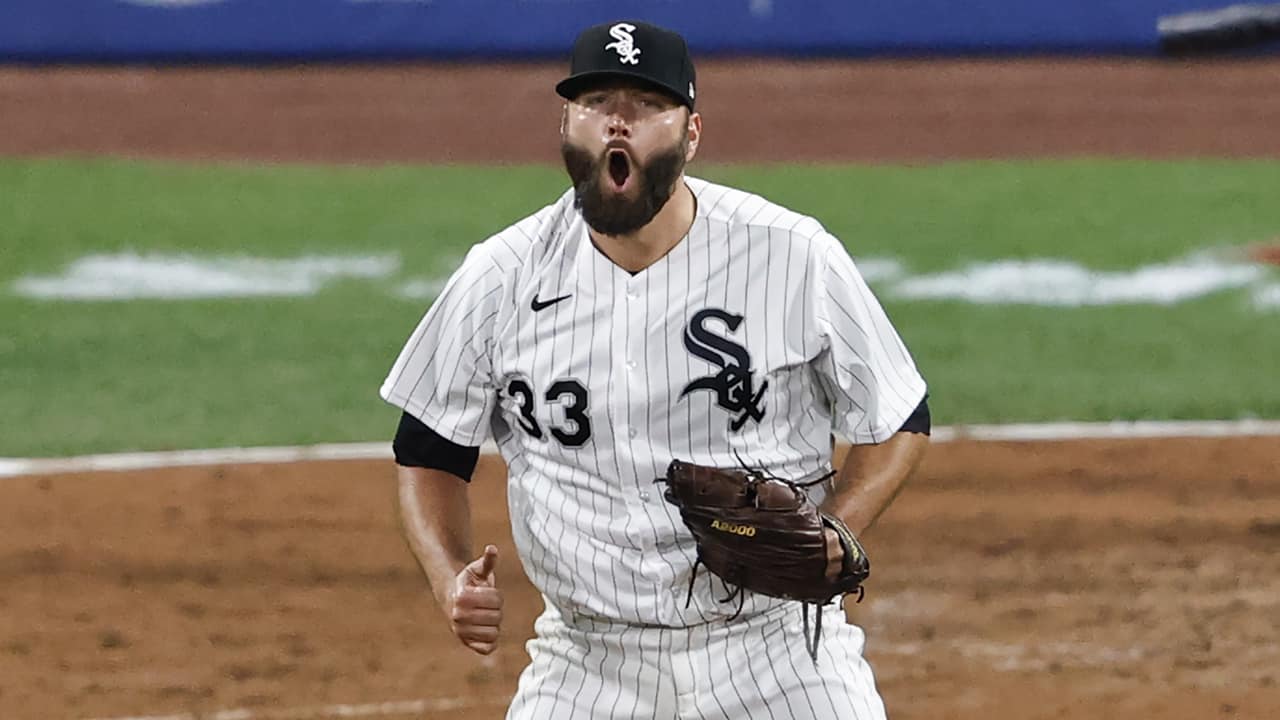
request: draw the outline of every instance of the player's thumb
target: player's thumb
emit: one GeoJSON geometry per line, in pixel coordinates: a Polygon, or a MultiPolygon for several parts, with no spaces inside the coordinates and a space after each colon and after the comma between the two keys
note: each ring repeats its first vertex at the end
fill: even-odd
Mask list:
{"type": "Polygon", "coordinates": [[[491,544],[486,546],[481,557],[468,564],[467,569],[468,583],[474,585],[494,585],[493,572],[497,562],[498,548],[491,544]]]}

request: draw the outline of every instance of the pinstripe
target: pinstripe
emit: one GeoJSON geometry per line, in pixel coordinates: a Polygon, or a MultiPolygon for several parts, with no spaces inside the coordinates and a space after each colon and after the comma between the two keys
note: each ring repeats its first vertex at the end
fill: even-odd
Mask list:
{"type": "MultiPolygon", "coordinates": [[[[595,677],[592,680],[595,687],[595,693],[588,707],[593,709],[601,706],[601,698],[606,687],[605,683],[599,680],[603,677],[605,664],[609,654],[609,648],[608,643],[587,643],[587,654],[582,663],[583,667],[587,667],[587,662],[592,651],[598,648],[601,654],[600,661],[595,673],[595,677]]],[[[584,672],[584,686],[587,679],[588,675],[584,672]]]]}
{"type": "MultiPolygon", "coordinates": [[[[773,439],[772,449],[781,457],[784,453],[785,442],[779,435],[778,427],[780,418],[786,418],[787,414],[783,412],[771,413],[773,420],[767,424],[773,439]]],[[[763,342],[769,344],[773,341],[774,337],[769,331],[768,310],[771,306],[769,299],[769,290],[772,285],[766,281],[764,291],[764,303],[763,342]]],[[[767,274],[770,255],[767,250],[771,247],[771,230],[765,228],[765,236],[766,260],[764,268],[767,274]]],[[[787,388],[775,388],[775,394],[780,397],[787,388]]],[[[779,378],[775,377],[770,381],[775,384],[779,383],[779,378]]],[[[780,362],[785,353],[780,353],[780,362]]],[[[780,338],[780,342],[785,342],[785,338],[780,338]]],[[[749,242],[748,248],[752,247],[749,242]]],[[[784,430],[783,436],[787,435],[784,430]]],[[[748,258],[750,257],[748,249],[748,258]]]]}
{"type": "MultiPolygon", "coordinates": [[[[792,695],[788,692],[777,672],[781,662],[769,662],[768,667],[773,679],[776,690],[786,708],[786,718],[793,719],[797,717],[796,710],[792,704],[792,695]]],[[[773,623],[763,623],[759,626],[760,640],[758,647],[772,647],[787,648],[789,642],[793,642],[794,638],[787,638],[784,632],[770,633],[769,630],[773,623]]],[[[770,707],[778,701],[776,697],[770,702],[765,702],[766,707],[770,707]]],[[[745,647],[743,651],[750,652],[745,647]]]]}
{"type": "MultiPolygon", "coordinates": [[[[720,307],[727,310],[731,307],[730,303],[731,281],[735,276],[733,270],[734,261],[741,258],[742,253],[734,251],[731,231],[726,226],[723,230],[725,237],[725,245],[729,246],[729,250],[723,271],[721,273],[721,288],[723,295],[720,307]]],[[[712,412],[707,415],[713,425],[725,423],[725,418],[721,413],[712,412]]],[[[714,440],[716,436],[715,430],[709,430],[709,436],[714,440]]],[[[740,331],[745,332],[745,328],[740,328],[740,331]]],[[[712,451],[714,452],[714,445],[712,451]]]]}
{"type": "MultiPolygon", "coordinates": [[[[461,394],[462,399],[461,418],[473,418],[470,423],[464,424],[465,420],[460,421],[460,426],[468,437],[474,436],[477,432],[479,424],[485,420],[485,412],[470,412],[471,407],[477,393],[471,392],[465,392],[461,394]]],[[[457,383],[456,376],[461,370],[461,363],[457,363],[449,381],[453,387],[457,387],[452,383],[457,383]]],[[[490,395],[488,386],[482,386],[480,392],[490,395]]],[[[482,405],[486,404],[483,399],[479,399],[482,405]]]]}
{"type": "MultiPolygon", "coordinates": [[[[817,295],[825,290],[822,286],[815,287],[810,276],[811,262],[802,262],[801,266],[803,270],[801,286],[805,291],[812,295],[817,295]],[[809,291],[813,287],[816,291],[809,291]]],[[[816,402],[806,402],[801,404],[807,422],[815,428],[823,425],[817,415],[816,402]]],[[[800,334],[802,347],[809,342],[810,334],[810,312],[803,310],[800,314],[801,324],[800,334]]],[[[788,243],[788,267],[791,268],[791,250],[795,244],[788,243]]],[[[805,240],[805,250],[811,252],[813,245],[811,241],[805,240]]],[[[823,356],[817,355],[812,363],[816,365],[824,360],[823,356]]],[[[806,394],[815,396],[819,394],[806,386],[806,394]]],[[[806,310],[811,306],[805,301],[806,310]]],[[[788,273],[788,287],[790,284],[790,274],[788,273]]],[[[822,453],[815,445],[815,451],[822,453]]],[[[830,432],[826,437],[830,439],[830,432]]]]}
{"type": "MultiPolygon", "coordinates": [[[[860,330],[867,339],[867,346],[871,345],[870,341],[871,332],[874,332],[881,347],[887,350],[893,348],[893,343],[886,344],[881,325],[875,322],[876,314],[868,305],[863,298],[858,298],[862,305],[862,316],[869,320],[870,332],[862,326],[844,306],[838,303],[834,303],[836,308],[855,326],[860,330]]],[[[887,370],[895,373],[898,383],[887,382],[887,378],[876,385],[882,385],[895,392],[897,387],[906,382],[901,369],[901,363],[885,363],[875,362],[866,359],[869,371],[875,376],[882,374],[887,370]]],[[[897,394],[900,399],[903,395],[897,394]]]]}
{"type": "MultiPolygon", "coordinates": [[[[469,298],[473,293],[474,288],[485,279],[481,277],[474,279],[469,285],[453,290],[448,286],[442,295],[443,304],[438,301],[439,310],[427,314],[411,342],[411,350],[408,356],[413,357],[417,355],[423,341],[429,337],[449,336],[441,331],[441,327],[450,327],[453,323],[446,324],[444,320],[451,313],[464,312],[463,319],[483,308],[485,301],[499,289],[494,287],[482,295],[473,307],[460,303],[455,308],[449,305],[447,300],[458,296],[469,298]]],[[[407,362],[395,376],[392,384],[397,386],[408,367],[407,362]]],[[[436,347],[433,346],[423,364],[429,366],[434,359],[436,347]]],[[[409,391],[411,395],[416,388],[416,383],[409,391]]],[[[457,287],[452,282],[450,286],[457,287]]]]}
{"type": "MultiPolygon", "coordinates": [[[[607,275],[609,282],[610,314],[611,321],[617,318],[617,288],[616,277],[611,266],[607,275]]],[[[612,403],[606,400],[606,404],[609,421],[609,431],[616,443],[617,424],[612,403]]],[[[622,472],[617,451],[609,452],[613,459],[615,470],[614,478],[616,482],[621,482],[622,472]]],[[[611,393],[615,390],[613,363],[606,363],[607,371],[607,384],[611,393]]],[[[612,358],[619,357],[615,343],[615,332],[609,332],[610,351],[607,357],[612,358]]],[[[640,593],[638,579],[636,573],[628,573],[631,583],[633,596],[638,597],[640,593]]],[[[631,522],[630,513],[626,513],[627,519],[624,527],[623,536],[628,537],[631,522]]],[[[600,261],[594,255],[593,260],[600,261]]],[[[627,543],[634,546],[632,542],[627,543]]]]}
{"type": "MultiPolygon", "coordinates": [[[[496,237],[497,242],[500,244],[514,256],[519,256],[520,254],[511,246],[510,242],[506,236],[501,234],[496,237]]],[[[519,230],[518,225],[514,229],[519,230]]]]}
{"type": "MultiPolygon", "coordinates": [[[[706,623],[699,628],[706,636],[702,644],[707,664],[706,677],[713,679],[709,684],[710,694],[720,712],[721,716],[728,720],[734,716],[721,700],[717,690],[721,684],[715,681],[717,679],[713,669],[713,663],[725,661],[723,656],[718,660],[712,655],[712,643],[711,634],[712,624],[706,623]]],[[[735,695],[739,706],[745,708],[750,707],[744,702],[731,673],[728,679],[735,695]]]]}
{"type": "MultiPolygon", "coordinates": [[[[553,334],[548,343],[543,343],[541,330],[546,313],[535,314],[529,309],[528,324],[532,338],[532,345],[526,352],[531,357],[531,368],[551,367],[554,374],[554,354],[557,337],[553,334]]],[[[573,537],[574,553],[561,553],[548,544],[543,544],[543,561],[557,568],[564,568],[572,563],[576,572],[580,538],[573,537]]],[[[575,492],[570,476],[563,487],[557,489],[556,495],[559,499],[558,509],[550,515],[560,525],[568,518],[575,517],[568,508],[569,492],[575,492]]],[[[549,415],[549,408],[544,409],[541,402],[541,395],[546,386],[546,382],[539,382],[532,372],[522,371],[517,374],[527,381],[531,389],[535,418],[541,409],[549,415]]],[[[568,595],[571,602],[574,598],[573,573],[563,571],[550,573],[549,579],[556,583],[556,595],[568,595]]],[[[542,427],[542,437],[533,441],[543,447],[552,442],[546,416],[538,417],[538,422],[542,427]]],[[[548,460],[546,453],[538,453],[538,459],[544,463],[548,460]]],[[[535,296],[540,289],[542,283],[535,283],[535,296]]],[[[561,533],[561,544],[566,540],[561,533]]],[[[526,308],[520,308],[520,312],[524,312],[526,308]]]]}
{"type": "MultiPolygon", "coordinates": [[[[596,341],[596,322],[587,323],[589,338],[587,349],[587,378],[595,378],[594,368],[596,341]]],[[[619,602],[621,594],[617,584],[619,575],[613,572],[606,576],[609,580],[608,586],[599,578],[600,570],[597,562],[593,567],[596,573],[596,586],[603,591],[607,586],[612,592],[614,604],[619,602]]],[[[598,313],[599,298],[598,291],[598,281],[593,263],[590,277],[591,287],[588,295],[591,299],[590,317],[595,317],[598,313]]],[[[593,517],[597,523],[601,514],[599,503],[608,502],[597,493],[591,493],[591,508],[593,517]]],[[[600,453],[591,453],[595,468],[595,477],[604,478],[600,462],[600,453]]],[[[611,522],[606,522],[611,542],[616,545],[620,544],[613,532],[611,522]]],[[[583,252],[576,252],[574,258],[580,260],[583,252]]],[[[582,268],[575,263],[575,267],[579,273],[582,268]]],[[[609,567],[613,567],[612,559],[608,559],[609,567]]],[[[574,299],[574,303],[582,301],[579,297],[574,299]]],[[[574,333],[575,340],[578,334],[574,333]]]]}
{"type": "Polygon", "coordinates": [[[662,696],[663,685],[662,680],[665,674],[663,671],[663,642],[670,633],[667,629],[659,627],[657,631],[658,635],[657,644],[651,666],[656,668],[653,699],[651,705],[654,712],[654,717],[658,717],[659,710],[662,704],[661,700],[662,696]]]}
{"type": "MultiPolygon", "coordinates": [[[[919,401],[920,394],[914,386],[918,377],[914,366],[880,306],[868,290],[846,253],[834,264],[833,272],[841,281],[842,286],[855,292],[848,293],[851,300],[860,307],[859,315],[867,321],[869,328],[863,326],[848,309],[839,303],[833,303],[866,339],[864,347],[881,349],[881,355],[860,359],[866,366],[878,389],[885,389],[888,394],[884,399],[895,409],[891,416],[895,426],[905,419],[919,401]],[[912,395],[903,394],[911,389],[912,395]]],[[[836,246],[829,250],[829,254],[843,254],[843,249],[836,246]]],[[[868,423],[874,423],[874,418],[868,417],[868,423]]]]}
{"type": "MultiPolygon", "coordinates": [[[[833,693],[827,679],[827,674],[824,668],[815,668],[816,672],[812,673],[817,677],[819,685],[826,700],[831,712],[829,717],[836,718],[842,716],[837,706],[837,702],[836,697],[833,693]]],[[[825,652],[830,662],[830,649],[831,641],[829,637],[827,642],[819,649],[819,653],[825,652]]],[[[806,693],[810,692],[808,684],[804,684],[806,693]]],[[[824,608],[817,608],[816,612],[823,612],[824,608]]],[[[808,660],[810,658],[804,658],[801,662],[808,660]]],[[[851,702],[851,698],[846,698],[846,700],[851,702]]]]}
{"type": "MultiPolygon", "coordinates": [[[[685,633],[686,643],[685,651],[686,655],[691,656],[694,648],[693,643],[693,633],[692,628],[688,628],[685,633]]],[[[700,720],[706,720],[706,716],[703,714],[702,709],[697,697],[695,697],[692,708],[700,720]]]]}
{"type": "MultiPolygon", "coordinates": [[[[542,688],[546,683],[545,679],[533,688],[536,694],[530,717],[535,718],[544,717],[538,711],[544,700],[550,698],[552,704],[551,708],[552,714],[560,698],[560,691],[563,687],[568,672],[573,665],[569,663],[563,663],[545,662],[541,669],[545,673],[554,677],[553,673],[559,674],[559,682],[554,693],[547,694],[542,692],[542,688]]],[[[547,716],[553,716],[550,712],[547,716]]],[[[545,659],[545,656],[538,659],[545,659]]]]}
{"type": "MultiPolygon", "coordinates": [[[[626,687],[623,683],[623,672],[626,658],[625,653],[619,660],[617,666],[617,674],[614,683],[615,688],[621,688],[626,687]]],[[[625,649],[628,645],[626,638],[629,632],[639,635],[642,631],[638,629],[624,629],[621,633],[619,640],[620,645],[625,649]]],[[[610,705],[611,710],[610,715],[611,719],[617,717],[617,712],[621,698],[619,690],[619,695],[610,705]]],[[[630,714],[634,717],[634,705],[630,714]]]]}
{"type": "MultiPolygon", "coordinates": [[[[709,305],[712,286],[711,280],[714,276],[712,257],[712,243],[708,241],[707,246],[706,272],[709,280],[704,286],[704,297],[703,308],[709,305]]],[[[712,443],[715,436],[713,428],[713,417],[709,412],[706,416],[707,433],[706,431],[707,445],[705,453],[706,458],[714,457],[714,447],[712,443]]],[[[712,226],[709,218],[707,224],[707,233],[709,240],[712,235],[712,226]]],[[[686,310],[685,317],[686,323],[689,319],[691,314],[686,310]]],[[[693,402],[689,403],[690,413],[693,409],[693,402]]],[[[689,377],[696,377],[696,374],[690,371],[689,377]]],[[[693,425],[692,419],[689,425],[693,425]]]]}
{"type": "Polygon", "coordinates": [[[588,676],[584,670],[584,663],[575,662],[570,658],[565,658],[566,662],[553,663],[552,667],[559,675],[559,681],[554,692],[550,693],[552,699],[551,706],[545,717],[549,719],[565,717],[558,709],[562,704],[568,705],[569,713],[566,713],[571,717],[577,714],[573,712],[579,692],[585,685],[588,676]],[[579,690],[571,694],[565,691],[570,675],[575,673],[580,674],[579,690]]]}
{"type": "MultiPolygon", "coordinates": [[[[637,394],[642,398],[649,397],[648,376],[645,372],[643,379],[624,374],[630,412],[627,416],[628,426],[635,430],[639,424],[643,429],[643,442],[649,445],[652,450],[648,425],[637,422],[641,409],[647,414],[651,404],[642,401],[637,404],[633,399],[632,388],[642,380],[645,384],[645,391],[637,394]]],[[[640,491],[641,479],[635,449],[641,439],[639,433],[634,438],[629,435],[627,441],[629,463],[631,474],[626,492],[629,497],[635,497],[640,491]]],[[[628,291],[627,316],[625,324],[628,329],[634,329],[635,324],[634,317],[639,311],[639,299],[630,296],[631,287],[643,279],[647,288],[649,271],[647,270],[623,281],[628,291]]],[[[649,550],[658,547],[660,540],[658,527],[649,521],[646,536],[649,550]]],[[[643,500],[635,500],[634,511],[628,516],[649,516],[643,500]]],[[[647,309],[648,295],[645,291],[646,312],[641,323],[644,337],[641,348],[647,347],[647,309]]],[[[638,351],[632,344],[632,337],[628,332],[627,341],[628,352],[626,356],[630,363],[638,351]]],[[[661,610],[655,605],[649,621],[653,624],[662,624],[661,610]]],[[[647,353],[640,349],[640,356],[645,359],[647,370],[647,353]]],[[[661,589],[655,585],[654,592],[655,597],[661,589]]],[[[656,556],[667,561],[658,552],[656,556]]]]}
{"type": "MultiPolygon", "coordinates": [[[[654,397],[654,392],[651,386],[651,376],[647,371],[649,367],[649,340],[653,325],[650,306],[652,273],[643,273],[645,286],[644,291],[645,312],[643,326],[644,330],[641,355],[643,359],[646,371],[642,375],[645,386],[644,397],[654,397]]],[[[647,458],[655,457],[651,418],[652,404],[645,402],[643,406],[645,418],[644,429],[644,438],[649,450],[647,458]]],[[[675,577],[678,571],[664,553],[657,556],[662,558],[668,569],[670,577],[675,577]]],[[[633,457],[633,469],[636,473],[636,481],[638,486],[649,479],[640,477],[638,464],[633,457]]],[[[654,547],[658,547],[662,543],[659,530],[655,522],[653,529],[654,547]]],[[[648,500],[642,500],[642,508],[645,515],[650,515],[649,504],[652,499],[650,495],[648,500]]],[[[664,621],[660,609],[655,608],[654,624],[660,624],[664,621]]],[[[684,622],[684,609],[678,609],[676,616],[677,622],[684,622]]],[[[637,491],[645,491],[643,487],[637,487],[637,491]]],[[[661,592],[661,588],[655,588],[655,593],[661,592]]]]}
{"type": "MultiPolygon", "coordinates": [[[[599,307],[604,296],[600,286],[599,273],[600,265],[594,248],[589,243],[583,246],[583,252],[591,264],[592,294],[597,307],[593,309],[593,317],[600,315],[599,307]]],[[[614,531],[614,524],[612,520],[612,513],[608,513],[611,521],[607,523],[609,535],[615,546],[622,546],[626,540],[619,541],[614,531]]],[[[612,575],[612,588],[615,598],[621,598],[622,592],[618,583],[625,573],[612,575]]],[[[595,463],[597,470],[597,477],[605,478],[601,465],[601,455],[603,451],[595,454],[595,463]]],[[[591,348],[597,347],[596,335],[597,325],[589,322],[591,342],[591,348]]],[[[594,353],[588,363],[588,376],[595,379],[594,362],[594,353]]],[[[634,575],[629,575],[632,594],[638,593],[638,587],[634,575]]],[[[611,284],[611,290],[607,301],[610,314],[614,304],[611,284]]],[[[610,436],[609,441],[613,441],[614,427],[611,423],[606,429],[610,436]]],[[[612,413],[607,396],[601,401],[605,406],[608,413],[612,413]]],[[[609,503],[609,498],[599,498],[602,502],[609,503]]],[[[609,453],[614,459],[616,465],[616,454],[609,453]]],[[[620,476],[620,471],[615,473],[615,477],[620,476]]],[[[606,379],[606,385],[610,380],[606,379]]]]}
{"type": "MultiPolygon", "coordinates": [[[[757,628],[739,633],[741,642],[741,656],[746,659],[745,665],[751,680],[751,688],[760,688],[761,684],[755,670],[754,664],[751,660],[753,652],[758,648],[767,647],[764,642],[763,625],[759,629],[761,641],[753,644],[748,644],[748,638],[755,634],[757,628]]],[[[777,716],[774,711],[772,703],[766,702],[763,707],[771,720],[775,720],[777,716]]],[[[739,701],[744,709],[753,709],[756,704],[743,699],[740,694],[739,701]]],[[[784,693],[783,698],[788,706],[788,718],[792,714],[784,693]]],[[[731,668],[731,678],[733,672],[737,668],[731,668]]]]}
{"type": "MultiPolygon", "coordinates": [[[[674,285],[674,267],[669,267],[667,282],[665,283],[661,316],[662,320],[662,337],[671,338],[670,322],[672,302],[671,291],[674,285]]],[[[662,353],[663,385],[669,396],[673,396],[674,390],[672,381],[671,352],[662,353]]],[[[668,412],[668,421],[665,425],[666,449],[674,456],[680,455],[673,436],[673,415],[668,412]]],[[[679,253],[685,260],[684,264],[687,270],[690,264],[688,260],[691,252],[692,238],[687,235],[683,242],[674,249],[672,254],[679,253]]],[[[682,625],[689,623],[686,608],[678,607],[678,623],[682,625]]],[[[670,522],[674,525],[674,521],[670,520],[670,510],[664,507],[670,522]]],[[[661,460],[655,457],[657,464],[661,465],[661,460]]],[[[655,486],[655,492],[659,491],[655,486]]]]}
{"type": "MultiPolygon", "coordinates": [[[[865,691],[865,673],[861,672],[863,661],[861,655],[846,652],[847,648],[843,644],[838,646],[833,643],[825,643],[819,651],[827,658],[827,667],[847,667],[851,670],[842,676],[845,685],[850,684],[855,680],[863,680],[862,692],[844,694],[854,716],[860,720],[871,720],[878,715],[874,710],[870,702],[870,697],[865,691]],[[836,649],[841,650],[841,655],[837,658],[836,649]]],[[[841,635],[849,635],[848,627],[839,626],[837,632],[841,635]]]]}
{"type": "MultiPolygon", "coordinates": [[[[574,540],[574,550],[570,555],[574,560],[574,569],[576,577],[586,577],[588,573],[584,572],[581,564],[586,554],[590,555],[587,565],[592,581],[592,588],[600,587],[600,563],[598,559],[598,552],[592,543],[585,543],[587,552],[583,552],[583,537],[577,536],[574,540]]],[[[563,303],[553,306],[552,317],[558,327],[562,311],[567,307],[575,310],[580,297],[570,297],[567,305],[563,303]]],[[[560,334],[555,334],[551,344],[551,367],[560,367],[556,361],[556,350],[564,339],[560,334]]],[[[557,280],[563,279],[566,274],[566,265],[572,260],[567,253],[560,253],[557,280]]],[[[579,333],[574,332],[568,336],[570,358],[574,357],[579,333]]],[[[575,508],[583,508],[587,505],[582,499],[575,483],[570,483],[574,489],[575,508]]],[[[580,474],[584,477],[583,484],[590,484],[589,475],[582,469],[575,467],[570,472],[576,478],[580,474]]],[[[598,493],[590,493],[586,499],[592,504],[593,524],[595,521],[595,504],[598,493]]],[[[557,281],[557,296],[563,288],[557,281]]]]}

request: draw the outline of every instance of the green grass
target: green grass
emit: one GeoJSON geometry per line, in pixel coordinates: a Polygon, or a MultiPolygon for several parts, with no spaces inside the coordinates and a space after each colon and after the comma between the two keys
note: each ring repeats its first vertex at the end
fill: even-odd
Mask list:
{"type": "MultiPolygon", "coordinates": [[[[558,168],[199,166],[102,160],[0,160],[0,430],[0,456],[50,456],[102,451],[386,439],[397,415],[375,396],[382,378],[425,303],[395,298],[388,286],[404,279],[445,274],[470,245],[557,197],[565,185],[558,168]],[[54,274],[82,255],[124,251],[293,257],[304,254],[397,253],[403,268],[391,281],[344,281],[311,298],[132,302],[40,302],[17,298],[8,287],[24,274],[54,274]]],[[[1095,268],[1126,269],[1204,249],[1262,241],[1280,235],[1280,162],[1061,162],[962,163],[920,167],[697,167],[694,174],[747,188],[823,220],[858,255],[898,256],[915,271],[943,270],[981,259],[1047,257],[1073,259],[1095,268]]],[[[1280,384],[1273,380],[1280,350],[1280,312],[1253,311],[1244,292],[1226,292],[1171,307],[1133,306],[1070,309],[891,301],[885,303],[931,383],[937,422],[993,422],[1067,419],[1280,417],[1280,384]]]]}
{"type": "Polygon", "coordinates": [[[1076,160],[1027,162],[972,162],[920,167],[818,167],[808,166],[719,168],[704,177],[752,189],[779,203],[818,217],[857,254],[893,254],[910,259],[915,270],[940,270],[966,260],[1052,256],[1074,259],[1096,269],[1126,268],[1207,247],[1255,242],[1280,236],[1280,202],[1276,201],[1280,180],[1280,162],[1211,161],[1155,163],[1135,161],[1076,160]]]}
{"type": "Polygon", "coordinates": [[[0,249],[0,277],[51,271],[89,252],[155,251],[290,257],[306,253],[398,251],[409,266],[432,262],[443,252],[460,251],[559,195],[562,175],[548,168],[520,167],[484,171],[458,168],[358,168],[270,166],[200,166],[103,160],[79,161],[0,161],[0,196],[14,200],[0,205],[4,242],[0,249]]]}

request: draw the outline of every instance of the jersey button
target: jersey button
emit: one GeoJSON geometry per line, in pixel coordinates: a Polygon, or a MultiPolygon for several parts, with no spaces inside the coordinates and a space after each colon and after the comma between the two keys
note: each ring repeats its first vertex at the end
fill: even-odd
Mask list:
{"type": "Polygon", "coordinates": [[[644,501],[648,501],[650,498],[650,492],[641,490],[639,493],[640,500],[644,501]]]}
{"type": "Polygon", "coordinates": [[[628,433],[629,437],[633,439],[637,437],[638,435],[638,430],[634,428],[633,428],[628,431],[628,433]]]}

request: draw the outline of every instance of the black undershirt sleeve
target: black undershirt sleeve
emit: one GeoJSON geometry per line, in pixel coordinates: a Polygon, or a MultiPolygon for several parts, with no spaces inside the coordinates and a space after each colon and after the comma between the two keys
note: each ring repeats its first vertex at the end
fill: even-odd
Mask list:
{"type": "Polygon", "coordinates": [[[927,402],[928,397],[927,393],[918,406],[908,418],[900,429],[900,432],[910,432],[929,436],[931,432],[931,420],[930,411],[927,402]]]}
{"type": "Polygon", "coordinates": [[[393,448],[397,464],[406,467],[419,467],[444,471],[454,475],[465,481],[470,481],[478,460],[479,448],[457,444],[440,435],[407,412],[402,414],[393,443],[393,448]]]}

